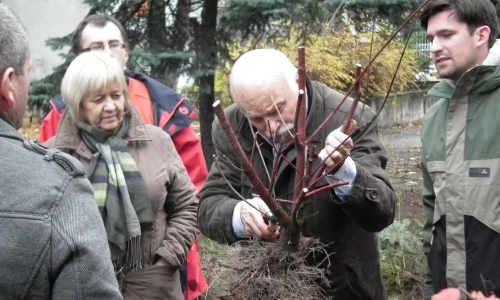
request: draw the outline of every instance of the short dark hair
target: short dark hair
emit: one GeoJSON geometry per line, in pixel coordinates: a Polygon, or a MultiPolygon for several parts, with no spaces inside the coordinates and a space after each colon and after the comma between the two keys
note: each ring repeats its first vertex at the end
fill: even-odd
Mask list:
{"type": "Polygon", "coordinates": [[[420,22],[422,27],[427,30],[429,19],[433,16],[442,12],[450,10],[454,11],[459,22],[464,23],[468,25],[469,33],[472,34],[478,27],[487,26],[491,29],[489,40],[489,47],[491,48],[495,42],[499,31],[499,22],[495,7],[490,0],[433,0],[423,9],[420,18],[420,22]]]}
{"type": "Polygon", "coordinates": [[[111,23],[117,26],[122,36],[125,49],[129,50],[129,45],[127,35],[124,28],[118,20],[113,17],[105,15],[96,14],[94,15],[90,15],[80,22],[75,31],[73,35],[72,46],[72,51],[75,55],[79,55],[82,51],[81,40],[83,31],[88,24],[91,24],[97,27],[103,27],[107,25],[105,24],[111,23]]]}
{"type": "Polygon", "coordinates": [[[4,73],[7,68],[12,67],[18,75],[24,75],[24,66],[29,56],[29,50],[27,36],[24,27],[18,17],[4,5],[0,3],[0,77],[4,73]]]}

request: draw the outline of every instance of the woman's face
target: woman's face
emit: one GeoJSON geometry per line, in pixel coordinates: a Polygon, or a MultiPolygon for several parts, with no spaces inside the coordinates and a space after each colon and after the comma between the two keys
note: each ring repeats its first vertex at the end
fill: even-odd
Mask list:
{"type": "Polygon", "coordinates": [[[123,119],[124,105],[125,99],[119,82],[114,82],[100,91],[90,95],[82,101],[82,110],[85,122],[96,128],[106,131],[113,131],[120,125],[123,119]]]}

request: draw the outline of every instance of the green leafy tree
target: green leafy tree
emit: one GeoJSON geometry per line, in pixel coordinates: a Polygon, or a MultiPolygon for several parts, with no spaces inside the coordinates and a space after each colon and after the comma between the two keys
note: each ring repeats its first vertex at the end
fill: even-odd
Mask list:
{"type": "MultiPolygon", "coordinates": [[[[194,77],[198,85],[203,88],[199,89],[199,99],[207,99],[200,102],[200,108],[206,112],[200,114],[200,120],[205,126],[213,121],[213,112],[211,106],[207,107],[207,103],[213,103],[213,89],[215,69],[217,62],[217,52],[215,38],[218,0],[205,0],[201,1],[189,0],[84,0],[90,7],[89,15],[94,14],[105,14],[114,16],[123,24],[129,40],[130,56],[127,69],[145,73],[165,84],[175,89],[180,75],[189,74],[194,77]],[[201,21],[190,15],[194,12],[201,9],[202,14],[201,21]]],[[[56,68],[53,73],[39,81],[33,83],[31,92],[30,103],[48,108],[47,101],[60,93],[59,89],[62,78],[68,66],[75,56],[70,53],[66,53],[64,63],[56,68]]],[[[66,36],[48,40],[47,44],[54,50],[60,50],[65,46],[71,45],[73,32],[66,36]]],[[[211,139],[210,132],[205,132],[202,128],[202,143],[208,150],[206,154],[210,158],[211,139]]]]}
{"type": "MultiPolygon", "coordinates": [[[[423,0],[334,0],[336,4],[344,4],[342,9],[353,22],[358,32],[368,31],[372,30],[370,25],[377,21],[382,21],[392,25],[393,26],[398,26],[403,23],[406,18],[422,4],[423,0]]],[[[403,31],[403,35],[408,35],[409,31],[407,30],[403,31]]]]}

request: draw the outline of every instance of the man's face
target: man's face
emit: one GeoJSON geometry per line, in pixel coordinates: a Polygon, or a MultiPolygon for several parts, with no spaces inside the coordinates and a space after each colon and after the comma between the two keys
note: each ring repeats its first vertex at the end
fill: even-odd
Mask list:
{"type": "Polygon", "coordinates": [[[27,107],[28,98],[30,83],[29,74],[32,65],[30,56],[29,55],[23,67],[23,75],[14,73],[12,81],[12,91],[15,102],[15,105],[11,113],[9,118],[13,123],[16,129],[22,128],[23,124],[24,115],[27,107]]]}
{"type": "Polygon", "coordinates": [[[86,49],[99,48],[99,46],[104,46],[104,52],[115,58],[119,63],[124,70],[128,59],[128,53],[126,49],[122,46],[124,42],[120,31],[118,27],[109,21],[104,27],[98,27],[92,24],[87,25],[82,32],[81,41],[81,48],[86,49]],[[112,45],[120,45],[119,47],[115,47],[112,45]]]}
{"type": "Polygon", "coordinates": [[[431,52],[433,61],[440,77],[451,79],[456,81],[468,70],[473,67],[482,63],[477,54],[477,36],[475,32],[471,35],[466,23],[462,23],[457,20],[456,15],[453,10],[447,10],[431,17],[428,22],[427,34],[428,38],[431,43],[431,52]]]}
{"type": "Polygon", "coordinates": [[[297,99],[297,95],[296,95],[290,91],[279,97],[269,97],[268,95],[264,95],[262,99],[250,99],[250,101],[246,101],[246,105],[244,105],[243,110],[253,126],[261,133],[269,137],[276,136],[277,139],[286,134],[293,129],[297,99]]]}

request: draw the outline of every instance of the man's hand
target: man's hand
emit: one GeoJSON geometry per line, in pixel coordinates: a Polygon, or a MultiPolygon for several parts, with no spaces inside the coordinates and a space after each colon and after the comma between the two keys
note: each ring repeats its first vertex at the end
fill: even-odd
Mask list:
{"type": "Polygon", "coordinates": [[[348,135],[354,131],[357,127],[356,121],[352,120],[350,126],[346,130],[342,130],[342,126],[330,133],[327,137],[325,143],[325,147],[319,152],[318,156],[328,167],[332,167],[341,161],[346,157],[349,156],[351,151],[353,147],[353,142],[351,138],[348,138],[348,135]],[[336,151],[334,150],[339,147],[336,151]]]}
{"type": "MultiPolygon", "coordinates": [[[[432,296],[431,300],[460,300],[461,298],[461,291],[457,288],[448,288],[441,290],[439,293],[432,296]]],[[[467,295],[468,299],[485,300],[495,300],[499,299],[497,298],[493,295],[488,297],[484,296],[482,292],[480,291],[478,292],[474,291],[467,295]]]]}
{"type": "Polygon", "coordinates": [[[279,228],[273,232],[270,228],[268,224],[265,223],[264,219],[264,215],[270,211],[270,210],[263,200],[257,197],[252,199],[247,200],[242,204],[241,209],[240,216],[246,232],[247,236],[264,240],[268,240],[275,239],[279,236],[279,228]]]}

